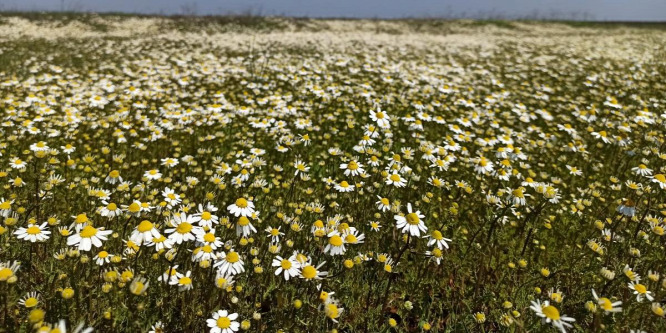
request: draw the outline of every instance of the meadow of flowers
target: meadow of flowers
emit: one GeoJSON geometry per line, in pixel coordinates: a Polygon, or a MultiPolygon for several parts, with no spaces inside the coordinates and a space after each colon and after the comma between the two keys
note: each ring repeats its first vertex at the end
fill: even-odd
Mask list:
{"type": "Polygon", "coordinates": [[[275,19],[227,22],[125,17],[18,17],[0,16],[0,332],[483,332],[504,331],[657,332],[666,330],[666,31],[659,27],[585,26],[517,22],[359,21],[282,21],[275,19]]]}

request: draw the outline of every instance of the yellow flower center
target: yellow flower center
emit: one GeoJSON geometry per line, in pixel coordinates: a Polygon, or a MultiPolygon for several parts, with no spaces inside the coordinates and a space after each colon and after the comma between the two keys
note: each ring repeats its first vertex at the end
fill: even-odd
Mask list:
{"type": "Polygon", "coordinates": [[[133,294],[137,295],[141,294],[142,291],[144,287],[144,285],[142,282],[138,281],[135,282],[133,286],[133,289],[131,290],[133,294]]]}
{"type": "Polygon", "coordinates": [[[357,242],[357,238],[352,234],[348,234],[345,238],[345,241],[348,243],[353,244],[357,242]]]}
{"type": "Polygon", "coordinates": [[[203,236],[205,242],[211,243],[215,241],[215,235],[211,233],[208,233],[203,236]]]}
{"type": "Polygon", "coordinates": [[[119,175],[119,171],[115,170],[114,170],[109,173],[109,177],[114,178],[118,178],[120,174],[119,175]]]}
{"type": "Polygon", "coordinates": [[[85,213],[77,215],[75,222],[79,224],[84,223],[88,221],[87,215],[85,213]]]}
{"type": "Polygon", "coordinates": [[[390,180],[394,182],[399,182],[401,179],[399,175],[397,174],[393,174],[390,176],[390,180]]]}
{"type": "Polygon", "coordinates": [[[287,259],[283,259],[280,264],[283,269],[287,270],[291,268],[292,267],[292,263],[288,260],[287,259]]]}
{"type": "Polygon", "coordinates": [[[559,320],[560,318],[560,314],[558,309],[553,306],[549,305],[545,307],[543,307],[542,311],[546,318],[553,320],[559,320]]]}
{"type": "Polygon", "coordinates": [[[329,244],[333,245],[334,246],[338,247],[343,245],[343,241],[341,237],[337,235],[333,235],[329,240],[329,244]]]}
{"type": "Polygon", "coordinates": [[[5,281],[10,277],[13,275],[13,271],[9,268],[5,267],[0,269],[0,281],[5,281]]]}
{"type": "Polygon", "coordinates": [[[9,210],[11,207],[11,203],[9,201],[5,201],[5,202],[0,203],[0,209],[5,210],[9,210]]]}
{"type": "Polygon", "coordinates": [[[211,219],[212,218],[212,214],[210,212],[206,211],[205,211],[201,214],[201,218],[206,221],[211,219]]]}
{"type": "Polygon", "coordinates": [[[190,285],[192,282],[191,278],[184,276],[185,277],[181,277],[178,282],[182,285],[190,285]]]}
{"type": "Polygon", "coordinates": [[[309,265],[302,269],[302,274],[304,278],[308,279],[312,279],[316,277],[317,271],[313,266],[309,265]]]}
{"type": "Polygon", "coordinates": [[[326,306],[326,315],[330,318],[334,319],[339,317],[339,311],[337,305],[331,303],[326,306]]]}
{"type": "Polygon", "coordinates": [[[636,284],[635,286],[634,284],[634,288],[638,293],[642,294],[645,294],[647,292],[647,288],[642,284],[636,284]]]}
{"type": "Polygon", "coordinates": [[[417,225],[420,223],[420,219],[418,215],[415,213],[410,213],[406,215],[406,220],[408,224],[413,225],[417,225]]]}
{"type": "Polygon", "coordinates": [[[135,202],[133,202],[133,203],[129,205],[128,210],[132,213],[136,213],[140,211],[141,207],[140,205],[135,202]]]}
{"type": "Polygon", "coordinates": [[[218,318],[216,323],[219,328],[224,329],[228,329],[231,325],[231,321],[229,318],[225,317],[222,317],[218,318]]]}
{"type": "Polygon", "coordinates": [[[250,221],[247,217],[243,216],[241,216],[238,221],[238,224],[241,226],[245,226],[249,225],[250,221]]]}
{"type": "Polygon", "coordinates": [[[98,230],[95,228],[91,226],[87,225],[82,230],[80,234],[80,237],[85,238],[90,238],[96,235],[96,234],[98,230]]]}
{"type": "Polygon", "coordinates": [[[138,231],[143,233],[144,232],[150,231],[153,227],[153,224],[149,221],[145,220],[141,222],[138,227],[138,231]]]}
{"type": "Polygon", "coordinates": [[[115,203],[111,203],[107,205],[107,209],[111,211],[115,211],[117,209],[117,205],[115,203]]]}
{"type": "Polygon", "coordinates": [[[38,303],[38,302],[37,298],[33,297],[29,297],[31,298],[26,299],[24,303],[26,308],[31,308],[37,305],[38,303]]]}
{"type": "Polygon", "coordinates": [[[603,309],[607,311],[612,310],[612,307],[613,309],[612,303],[609,299],[604,297],[605,298],[600,298],[598,303],[603,309]]]}
{"type": "Polygon", "coordinates": [[[247,200],[243,198],[240,198],[236,200],[236,206],[242,208],[246,208],[248,206],[248,202],[247,200]]]}
{"type": "Polygon", "coordinates": [[[226,256],[226,261],[230,263],[235,263],[239,261],[240,259],[238,253],[231,251],[233,252],[229,252],[226,256]]]}
{"type": "Polygon", "coordinates": [[[191,232],[192,226],[190,223],[186,222],[181,222],[176,229],[178,233],[183,234],[191,232]]]}
{"type": "Polygon", "coordinates": [[[27,233],[31,235],[36,235],[40,233],[41,231],[38,227],[34,226],[29,226],[31,227],[27,228],[27,233]]]}

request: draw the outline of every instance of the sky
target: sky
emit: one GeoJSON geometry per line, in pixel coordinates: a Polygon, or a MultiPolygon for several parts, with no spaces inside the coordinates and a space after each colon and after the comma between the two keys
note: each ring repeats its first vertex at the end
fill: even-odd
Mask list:
{"type": "Polygon", "coordinates": [[[434,18],[533,18],[615,21],[666,21],[666,0],[0,0],[0,10],[23,10],[46,11],[68,10],[102,12],[123,12],[153,14],[188,14],[211,15],[251,13],[261,15],[277,15],[303,17],[387,18],[421,17],[434,18]]]}

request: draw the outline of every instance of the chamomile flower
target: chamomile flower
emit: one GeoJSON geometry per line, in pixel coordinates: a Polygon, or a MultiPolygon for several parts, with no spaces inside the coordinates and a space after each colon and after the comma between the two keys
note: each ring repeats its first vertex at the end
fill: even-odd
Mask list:
{"type": "Polygon", "coordinates": [[[8,261],[6,262],[0,262],[0,282],[7,282],[10,278],[15,277],[16,272],[18,271],[21,265],[20,262],[14,261],[15,262],[8,261]]]}
{"type": "Polygon", "coordinates": [[[352,160],[347,163],[344,163],[340,164],[340,169],[344,170],[344,175],[347,176],[356,176],[365,173],[365,171],[362,164],[354,160],[352,160]]]}
{"type": "Polygon", "coordinates": [[[18,305],[19,304],[27,308],[33,308],[37,306],[40,302],[41,300],[41,296],[36,292],[29,292],[18,301],[18,305]]]}
{"type": "Polygon", "coordinates": [[[4,198],[0,198],[0,216],[3,217],[8,217],[12,212],[12,208],[13,200],[5,200],[4,198]]]}
{"type": "Polygon", "coordinates": [[[604,297],[598,297],[594,289],[592,289],[592,294],[596,303],[598,304],[601,309],[602,309],[607,313],[612,313],[621,312],[622,310],[623,309],[619,306],[623,303],[620,301],[613,302],[609,299],[604,297]]]}
{"type": "Polygon", "coordinates": [[[26,162],[17,157],[15,157],[11,159],[9,164],[12,169],[14,169],[21,170],[26,168],[27,164],[26,162]]]}
{"type": "Polygon", "coordinates": [[[166,203],[168,208],[172,208],[176,206],[181,203],[182,200],[180,195],[176,193],[173,189],[172,189],[168,187],[162,191],[162,194],[166,203]]]}
{"type": "Polygon", "coordinates": [[[344,254],[346,250],[344,240],[336,229],[327,235],[328,241],[326,247],[324,248],[324,252],[333,256],[340,255],[344,254]]]}
{"type": "Polygon", "coordinates": [[[318,280],[322,279],[328,275],[328,272],[320,270],[325,263],[325,262],[320,263],[319,265],[315,266],[311,264],[311,260],[307,260],[306,262],[301,264],[300,277],[306,280],[318,280]]]}
{"type": "Polygon", "coordinates": [[[582,171],[576,167],[574,166],[566,165],[566,167],[569,171],[569,174],[573,175],[578,176],[582,175],[582,171]]]}
{"type": "Polygon", "coordinates": [[[274,275],[279,275],[284,272],[284,278],[288,281],[292,277],[298,276],[300,274],[299,269],[301,264],[297,261],[295,256],[291,256],[289,259],[280,257],[282,256],[278,256],[273,259],[272,266],[277,268],[274,275]]]}
{"type": "Polygon", "coordinates": [[[237,217],[241,216],[250,217],[254,212],[254,207],[255,207],[253,202],[244,198],[238,198],[235,203],[228,206],[227,208],[230,213],[237,217]]]}
{"type": "Polygon", "coordinates": [[[574,327],[570,323],[575,321],[575,319],[565,315],[561,315],[559,310],[548,301],[547,300],[542,303],[542,302],[538,300],[536,301],[531,301],[530,309],[534,311],[537,316],[541,317],[544,322],[549,324],[563,332],[566,332],[566,328],[574,327]]]}
{"type": "Polygon", "coordinates": [[[210,333],[231,333],[236,332],[240,328],[240,324],[235,320],[239,317],[237,313],[230,313],[225,310],[220,310],[213,312],[212,317],[206,321],[207,325],[210,329],[210,333]]]}
{"type": "Polygon", "coordinates": [[[223,275],[227,275],[231,276],[239,274],[245,271],[244,267],[244,263],[239,254],[232,249],[227,252],[222,252],[217,255],[218,259],[212,267],[217,267],[219,274],[223,275]]]}
{"type": "Polygon", "coordinates": [[[47,151],[50,149],[44,141],[40,141],[30,145],[30,150],[32,150],[34,152],[43,151],[47,151]]]}
{"type": "Polygon", "coordinates": [[[27,228],[21,227],[14,232],[18,239],[20,239],[32,242],[41,242],[45,241],[49,239],[51,233],[48,229],[46,221],[40,225],[33,224],[29,224],[27,228]]]}
{"type": "Polygon", "coordinates": [[[391,185],[400,188],[406,186],[407,182],[405,178],[400,175],[399,173],[393,173],[388,175],[385,181],[386,185],[391,185]]]}
{"type": "Polygon", "coordinates": [[[213,228],[206,230],[202,228],[197,228],[192,231],[196,236],[196,241],[201,244],[210,246],[214,250],[224,245],[220,238],[215,235],[215,229],[213,228]]]}
{"type": "Polygon", "coordinates": [[[157,169],[153,169],[149,170],[144,173],[144,177],[145,177],[150,180],[157,180],[161,179],[162,175],[157,169]]]}
{"type": "Polygon", "coordinates": [[[272,243],[278,242],[281,236],[284,236],[284,234],[281,230],[281,226],[276,228],[271,226],[267,226],[265,230],[266,234],[267,232],[267,237],[270,237],[272,243]]]}
{"type": "Polygon", "coordinates": [[[628,283],[628,287],[633,290],[633,292],[636,296],[636,300],[640,303],[643,299],[647,297],[648,301],[652,301],[654,298],[651,291],[647,290],[647,286],[644,285],[639,283],[636,283],[632,281],[628,283]]]}
{"type": "Polygon", "coordinates": [[[365,235],[353,227],[349,227],[343,231],[341,236],[344,240],[345,245],[346,244],[360,244],[364,242],[365,236],[365,235]]]}
{"type": "Polygon", "coordinates": [[[655,174],[652,178],[652,182],[657,184],[662,190],[666,190],[666,175],[662,174],[655,174]]]}
{"type": "Polygon", "coordinates": [[[335,185],[335,189],[339,192],[350,192],[354,191],[354,186],[350,184],[346,181],[341,181],[341,182],[335,185]]]}
{"type": "Polygon", "coordinates": [[[165,166],[168,168],[172,168],[178,165],[179,161],[177,158],[164,158],[162,159],[161,160],[161,165],[165,166]]]}
{"type": "Polygon", "coordinates": [[[376,197],[380,200],[376,202],[376,204],[379,210],[383,212],[388,211],[391,207],[389,199],[384,197],[378,196],[376,197]]]}
{"type": "Polygon", "coordinates": [[[170,235],[168,237],[173,243],[178,244],[195,240],[194,230],[201,228],[194,225],[194,217],[183,212],[173,215],[168,224],[174,228],[165,229],[165,233],[170,235]]]}
{"type": "Polygon", "coordinates": [[[384,111],[382,111],[380,107],[377,107],[377,110],[370,110],[370,118],[374,121],[376,122],[377,126],[383,129],[386,129],[390,127],[390,123],[391,119],[389,115],[384,111]]]}
{"type": "Polygon", "coordinates": [[[215,213],[219,209],[210,203],[207,203],[205,207],[200,203],[198,207],[198,212],[194,216],[194,221],[198,223],[199,226],[204,227],[211,228],[215,224],[219,224],[219,217],[215,213]]]}
{"type": "Polygon", "coordinates": [[[118,170],[111,170],[105,180],[108,183],[113,185],[114,184],[118,183],[123,182],[123,180],[118,170]]]}
{"type": "Polygon", "coordinates": [[[652,175],[653,170],[649,168],[644,164],[640,164],[640,165],[631,169],[636,175],[643,176],[647,177],[652,175]]]}
{"type": "Polygon", "coordinates": [[[161,235],[159,231],[152,222],[146,220],[142,220],[139,224],[133,231],[130,237],[131,240],[139,245],[146,243],[152,242],[154,238],[159,238],[161,235]]]}
{"type": "Polygon", "coordinates": [[[90,225],[87,225],[81,229],[81,231],[68,237],[67,242],[67,246],[76,246],[79,251],[90,251],[93,245],[96,247],[100,247],[104,244],[101,242],[107,240],[109,235],[114,232],[111,230],[98,229],[90,225]]]}
{"type": "Polygon", "coordinates": [[[427,232],[427,228],[424,222],[425,215],[421,214],[421,212],[417,210],[413,211],[411,203],[408,203],[407,207],[407,211],[408,211],[406,215],[394,215],[394,219],[396,220],[396,224],[397,228],[402,230],[403,233],[408,233],[412,236],[416,237],[420,237],[421,233],[427,232]]]}
{"type": "Polygon", "coordinates": [[[257,232],[256,228],[252,225],[251,221],[249,218],[241,215],[236,223],[236,232],[237,236],[244,237],[249,237],[252,233],[256,233],[257,232]]]}
{"type": "Polygon", "coordinates": [[[176,274],[171,276],[169,283],[171,285],[177,285],[179,291],[188,291],[192,289],[193,287],[193,282],[191,276],[191,271],[188,271],[184,274],[180,273],[176,273],[176,274]]]}
{"type": "Polygon", "coordinates": [[[442,233],[438,230],[434,230],[429,234],[431,235],[426,236],[429,240],[427,244],[427,246],[432,246],[434,245],[441,250],[445,248],[448,250],[449,246],[447,242],[451,242],[453,240],[443,237],[442,233]]]}
{"type": "Polygon", "coordinates": [[[297,159],[293,164],[293,165],[296,170],[294,174],[296,177],[297,175],[307,173],[310,169],[310,167],[302,161],[297,159]]]}
{"type": "Polygon", "coordinates": [[[98,210],[100,215],[107,218],[111,219],[117,216],[120,216],[123,212],[121,208],[119,206],[112,202],[110,203],[104,200],[105,201],[102,201],[103,206],[98,210]]]}
{"type": "Polygon", "coordinates": [[[93,259],[97,265],[101,266],[105,264],[109,263],[114,256],[106,251],[102,251],[98,252],[96,256],[93,259]]]}

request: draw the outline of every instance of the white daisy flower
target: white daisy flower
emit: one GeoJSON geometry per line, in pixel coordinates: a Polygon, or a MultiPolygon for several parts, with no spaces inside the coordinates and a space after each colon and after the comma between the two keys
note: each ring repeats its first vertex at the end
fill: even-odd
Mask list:
{"type": "Polygon", "coordinates": [[[254,203],[251,201],[244,198],[238,198],[235,203],[228,206],[227,208],[231,214],[237,217],[242,216],[248,217],[253,215],[251,214],[254,213],[254,203]]]}
{"type": "Polygon", "coordinates": [[[13,233],[18,236],[16,238],[26,240],[32,242],[40,242],[48,240],[51,233],[48,229],[46,221],[40,225],[33,224],[29,224],[27,228],[21,227],[13,233]]]}
{"type": "Polygon", "coordinates": [[[413,236],[420,237],[420,233],[423,232],[423,233],[427,232],[427,228],[423,220],[426,217],[418,211],[412,211],[411,203],[408,203],[407,207],[408,211],[408,214],[404,216],[400,215],[394,215],[397,224],[397,228],[402,230],[403,233],[408,233],[413,236]]]}
{"type": "Polygon", "coordinates": [[[229,313],[225,310],[218,310],[212,314],[212,318],[206,320],[207,324],[210,329],[210,333],[231,333],[236,332],[240,328],[240,324],[235,320],[239,317],[237,313],[229,313]]]}

